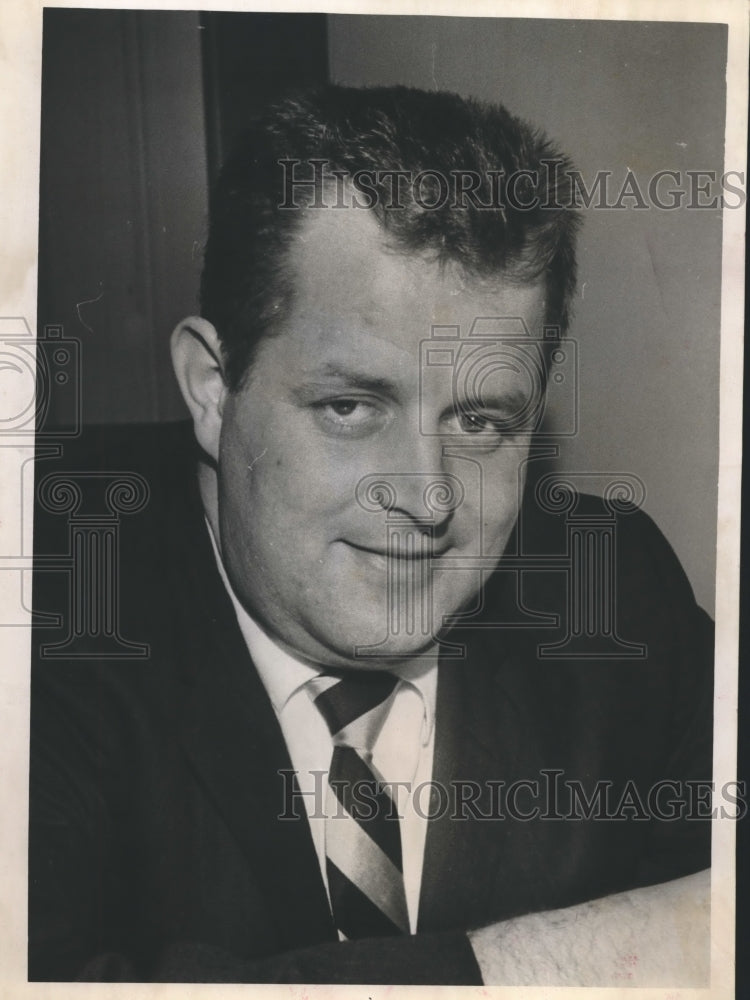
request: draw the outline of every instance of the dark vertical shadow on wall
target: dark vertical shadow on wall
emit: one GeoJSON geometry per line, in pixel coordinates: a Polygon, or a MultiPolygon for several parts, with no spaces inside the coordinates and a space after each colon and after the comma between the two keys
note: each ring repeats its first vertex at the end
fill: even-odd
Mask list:
{"type": "Polygon", "coordinates": [[[327,16],[322,14],[223,13],[201,13],[204,72],[204,100],[206,111],[206,136],[210,181],[214,180],[222,162],[237,137],[268,101],[292,89],[318,86],[328,81],[327,16]]]}
{"type": "MultiPolygon", "coordinates": [[[[185,413],[171,370],[168,344],[170,332],[179,319],[197,309],[197,288],[207,204],[207,185],[199,18],[196,12],[48,9],[44,12],[41,133],[38,328],[41,337],[50,324],[62,329],[64,336],[80,342],[81,400],[83,423],[124,423],[173,419],[185,413]]],[[[49,421],[66,423],[69,389],[55,389],[54,377],[49,421]]]]}

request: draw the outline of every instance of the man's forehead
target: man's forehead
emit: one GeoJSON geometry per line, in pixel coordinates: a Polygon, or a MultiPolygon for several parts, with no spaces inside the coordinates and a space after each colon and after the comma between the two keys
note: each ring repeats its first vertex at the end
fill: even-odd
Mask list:
{"type": "Polygon", "coordinates": [[[296,304],[308,314],[321,312],[334,327],[339,316],[345,321],[354,312],[365,328],[376,329],[385,308],[392,312],[403,308],[403,322],[409,325],[415,314],[428,325],[457,324],[468,329],[478,317],[523,317],[528,326],[538,327],[544,318],[545,288],[543,280],[521,283],[502,273],[486,276],[469,275],[456,260],[438,260],[432,250],[411,251],[397,245],[395,238],[380,223],[372,210],[348,206],[344,208],[306,209],[290,248],[287,263],[294,288],[296,304]]]}
{"type": "Polygon", "coordinates": [[[334,280],[334,290],[337,276],[348,281],[357,270],[362,277],[368,276],[371,283],[376,283],[383,272],[388,270],[389,259],[397,255],[405,267],[411,271],[427,263],[420,254],[401,254],[389,243],[387,233],[372,210],[348,205],[344,207],[310,207],[302,210],[296,238],[290,247],[288,261],[293,268],[299,284],[316,280],[323,275],[334,280]]]}

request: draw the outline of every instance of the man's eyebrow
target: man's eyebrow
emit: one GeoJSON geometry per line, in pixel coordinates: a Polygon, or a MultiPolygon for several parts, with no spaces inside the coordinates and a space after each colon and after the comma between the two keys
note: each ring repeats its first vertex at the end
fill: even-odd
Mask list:
{"type": "Polygon", "coordinates": [[[307,377],[295,388],[295,393],[302,396],[330,387],[332,383],[339,383],[344,387],[374,392],[384,395],[395,397],[398,393],[398,388],[396,382],[386,377],[376,376],[335,363],[330,362],[310,372],[307,377]]]}
{"type": "Polygon", "coordinates": [[[512,415],[518,414],[539,404],[541,397],[541,392],[538,399],[516,387],[500,390],[493,390],[477,395],[456,390],[454,398],[454,406],[459,409],[473,410],[490,409],[505,410],[512,415]]]}

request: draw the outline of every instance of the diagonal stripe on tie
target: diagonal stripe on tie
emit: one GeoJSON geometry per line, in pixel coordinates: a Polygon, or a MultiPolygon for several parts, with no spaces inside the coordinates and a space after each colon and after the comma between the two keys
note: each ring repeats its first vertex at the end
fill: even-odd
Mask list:
{"type": "Polygon", "coordinates": [[[337,920],[338,928],[347,939],[352,940],[364,937],[381,937],[408,934],[408,923],[397,925],[376,906],[369,897],[358,888],[353,882],[343,875],[332,861],[327,859],[327,874],[334,912],[341,916],[337,920]]]}
{"type": "Polygon", "coordinates": [[[344,677],[335,685],[319,693],[315,699],[315,703],[328,725],[330,733],[334,735],[351,723],[384,702],[394,690],[398,682],[398,677],[381,672],[363,672],[358,673],[352,678],[344,677]]]}
{"type": "Polygon", "coordinates": [[[397,807],[386,790],[379,790],[380,784],[355,749],[347,747],[336,747],[329,774],[329,783],[337,798],[348,814],[378,846],[398,870],[402,872],[402,852],[397,807]]]}
{"type": "Polygon", "coordinates": [[[344,674],[332,685],[330,675],[322,675],[309,683],[308,690],[326,722],[334,744],[330,769],[325,836],[326,848],[326,869],[333,917],[338,930],[348,939],[409,933],[409,920],[403,880],[401,837],[397,811],[387,791],[381,787],[369,764],[374,743],[387,715],[399,679],[390,673],[361,671],[344,674]]]}
{"type": "MultiPolygon", "coordinates": [[[[390,933],[407,932],[409,925],[402,874],[355,822],[339,817],[330,821],[335,829],[335,835],[327,838],[327,860],[333,863],[341,874],[361,891],[391,922],[396,929],[390,933]]],[[[337,907],[332,893],[335,914],[342,912],[337,907]]],[[[338,898],[339,905],[342,899],[341,894],[338,898]]]]}

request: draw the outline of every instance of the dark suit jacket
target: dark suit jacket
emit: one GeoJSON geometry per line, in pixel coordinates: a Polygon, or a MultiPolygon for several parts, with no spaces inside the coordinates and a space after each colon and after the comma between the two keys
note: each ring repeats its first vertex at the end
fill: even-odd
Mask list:
{"type": "MultiPolygon", "coordinates": [[[[523,552],[527,570],[498,571],[485,587],[483,610],[449,639],[465,646],[465,656],[441,659],[438,682],[434,779],[448,790],[449,804],[428,826],[418,934],[412,938],[337,943],[305,815],[281,821],[291,764],[275,715],[249,657],[213,558],[192,471],[195,457],[189,428],[100,431],[66,450],[64,465],[88,489],[102,486],[109,471],[137,471],[150,487],[144,509],[118,519],[117,626],[122,639],[148,645],[147,657],[102,658],[102,637],[78,636],[68,656],[49,655],[70,630],[70,578],[57,567],[35,574],[35,609],[62,613],[60,628],[38,627],[33,638],[30,864],[30,979],[479,983],[465,930],[527,912],[568,906],[589,898],[698,871],[709,865],[709,824],[694,818],[658,819],[649,791],[664,778],[676,781],[657,801],[687,797],[685,782],[711,780],[711,629],[666,541],[646,516],[634,510],[617,520],[614,557],[618,635],[646,648],[642,658],[545,659],[538,649],[566,638],[568,577],[560,561],[568,547],[566,517],[524,507],[510,550],[523,552]],[[552,627],[513,627],[533,614],[551,616],[552,627]],[[576,781],[590,801],[589,819],[570,791],[576,781]],[[502,797],[515,782],[515,803],[502,797]]],[[[72,517],[45,513],[36,519],[36,551],[41,557],[70,554],[72,517]]],[[[54,459],[38,461],[37,486],[62,467],[54,459]]],[[[600,501],[580,497],[578,514],[603,515],[600,501]]]]}

